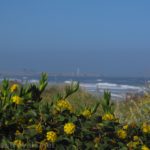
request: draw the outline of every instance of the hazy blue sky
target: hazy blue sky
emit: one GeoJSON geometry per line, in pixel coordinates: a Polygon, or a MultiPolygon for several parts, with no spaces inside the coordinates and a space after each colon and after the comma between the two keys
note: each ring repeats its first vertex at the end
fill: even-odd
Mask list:
{"type": "Polygon", "coordinates": [[[36,71],[61,72],[75,72],[78,66],[82,72],[94,72],[109,76],[150,76],[150,0],[123,0],[125,1],[117,0],[40,0],[1,0],[0,3],[0,70],[22,70],[23,68],[32,69],[36,71]]]}

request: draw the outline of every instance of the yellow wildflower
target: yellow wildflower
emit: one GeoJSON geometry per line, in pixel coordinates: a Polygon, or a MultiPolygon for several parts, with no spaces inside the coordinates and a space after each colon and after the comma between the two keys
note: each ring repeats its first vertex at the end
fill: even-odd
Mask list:
{"type": "Polygon", "coordinates": [[[20,140],[15,140],[13,143],[17,148],[21,148],[23,144],[24,143],[20,140]]]}
{"type": "Polygon", "coordinates": [[[64,126],[64,132],[67,134],[73,134],[75,131],[76,126],[72,123],[66,123],[64,126]]]}
{"type": "Polygon", "coordinates": [[[16,136],[21,134],[22,133],[18,130],[16,130],[15,134],[16,136]]]}
{"type": "Polygon", "coordinates": [[[138,136],[134,136],[133,139],[133,141],[139,141],[139,137],[138,136]]]}
{"type": "Polygon", "coordinates": [[[128,143],[127,146],[131,149],[136,149],[136,148],[139,144],[139,142],[134,142],[132,141],[128,143]]]}
{"type": "Polygon", "coordinates": [[[111,121],[115,119],[114,115],[110,114],[111,113],[107,113],[102,116],[102,120],[107,121],[111,121]]]}
{"type": "Polygon", "coordinates": [[[90,118],[91,116],[92,115],[90,110],[87,109],[83,111],[82,114],[85,118],[90,118]]]}
{"type": "Polygon", "coordinates": [[[150,150],[150,148],[149,148],[145,145],[143,145],[141,149],[142,150],[150,150]]]}
{"type": "Polygon", "coordinates": [[[147,123],[143,123],[142,127],[141,127],[143,132],[146,133],[150,133],[150,125],[147,123]]]}
{"type": "Polygon", "coordinates": [[[65,109],[70,111],[71,113],[73,109],[70,103],[66,100],[60,100],[57,102],[57,106],[58,110],[64,110],[65,109]]]}
{"type": "Polygon", "coordinates": [[[57,139],[57,135],[54,131],[50,131],[46,133],[48,134],[46,136],[48,141],[52,142],[53,144],[57,139]]]}
{"type": "Polygon", "coordinates": [[[35,130],[39,133],[42,133],[42,129],[43,131],[41,124],[39,124],[35,126],[35,130]]]}
{"type": "Polygon", "coordinates": [[[128,143],[127,142],[127,147],[131,148],[129,149],[133,148],[133,142],[132,141],[128,143]]]}
{"type": "Polygon", "coordinates": [[[125,130],[129,129],[128,128],[128,124],[126,125],[124,125],[123,128],[125,130]]]}
{"type": "Polygon", "coordinates": [[[22,101],[21,97],[17,96],[13,96],[12,99],[13,103],[17,104],[18,105],[22,103],[22,101]]]}
{"type": "Polygon", "coordinates": [[[127,134],[125,130],[119,129],[117,132],[118,137],[121,139],[125,139],[127,136],[127,134]]]}
{"type": "Polygon", "coordinates": [[[11,92],[13,92],[17,91],[18,88],[18,84],[13,84],[10,89],[11,92]]]}

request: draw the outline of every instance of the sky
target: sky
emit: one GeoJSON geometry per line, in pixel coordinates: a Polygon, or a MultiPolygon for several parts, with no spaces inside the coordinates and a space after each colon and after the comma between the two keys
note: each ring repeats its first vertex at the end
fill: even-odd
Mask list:
{"type": "Polygon", "coordinates": [[[76,72],[77,68],[80,68],[80,72],[94,73],[106,76],[150,76],[150,18],[149,20],[150,12],[150,1],[148,0],[140,1],[142,0],[128,0],[124,1],[116,0],[73,0],[17,0],[10,1],[8,0],[1,0],[0,3],[0,71],[19,71],[25,69],[37,71],[56,72],[76,72]]]}

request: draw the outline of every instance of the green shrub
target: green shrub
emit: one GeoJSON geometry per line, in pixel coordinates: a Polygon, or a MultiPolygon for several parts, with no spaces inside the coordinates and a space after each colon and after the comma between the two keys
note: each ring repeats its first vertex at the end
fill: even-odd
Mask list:
{"type": "Polygon", "coordinates": [[[115,109],[113,104],[111,101],[111,93],[105,91],[103,99],[99,104],[99,102],[92,106],[88,106],[75,109],[72,105],[67,99],[74,93],[79,89],[79,83],[74,82],[66,87],[64,93],[59,93],[53,97],[53,101],[48,102],[43,100],[42,94],[48,84],[47,79],[47,74],[43,73],[40,80],[38,86],[37,84],[23,85],[19,85],[15,84],[11,86],[9,85],[9,81],[5,79],[2,83],[2,88],[0,92],[0,148],[9,149],[31,149],[31,148],[44,150],[45,149],[58,149],[62,150],[69,149],[89,149],[112,150],[116,150],[120,149],[125,150],[130,149],[139,149],[148,150],[150,146],[150,125],[146,122],[135,124],[134,122],[129,124],[121,124],[118,118],[115,117],[114,111],[115,109]],[[96,112],[100,104],[104,115],[100,115],[96,112]]]}

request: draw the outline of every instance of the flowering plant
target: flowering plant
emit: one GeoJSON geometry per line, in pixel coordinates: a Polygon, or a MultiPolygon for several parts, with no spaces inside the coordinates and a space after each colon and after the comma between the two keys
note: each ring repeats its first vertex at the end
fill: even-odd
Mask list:
{"type": "Polygon", "coordinates": [[[111,93],[107,91],[104,92],[104,96],[102,100],[93,106],[94,107],[90,106],[76,110],[74,108],[70,101],[67,100],[69,96],[76,92],[79,88],[79,83],[74,82],[70,85],[67,86],[65,92],[62,94],[57,94],[53,99],[53,101],[46,102],[43,98],[43,93],[48,83],[47,80],[48,79],[47,74],[43,73],[40,80],[38,85],[36,84],[21,85],[17,84],[10,86],[9,81],[5,79],[2,83],[2,87],[0,93],[0,148],[7,149],[30,149],[34,148],[43,150],[52,148],[59,149],[99,149],[103,150],[114,149],[119,149],[128,150],[134,149],[149,150],[150,144],[150,124],[147,122],[136,124],[135,123],[125,124],[120,123],[118,118],[114,115],[114,106],[111,100],[111,93]],[[100,104],[103,114],[96,113],[100,104]]]}

